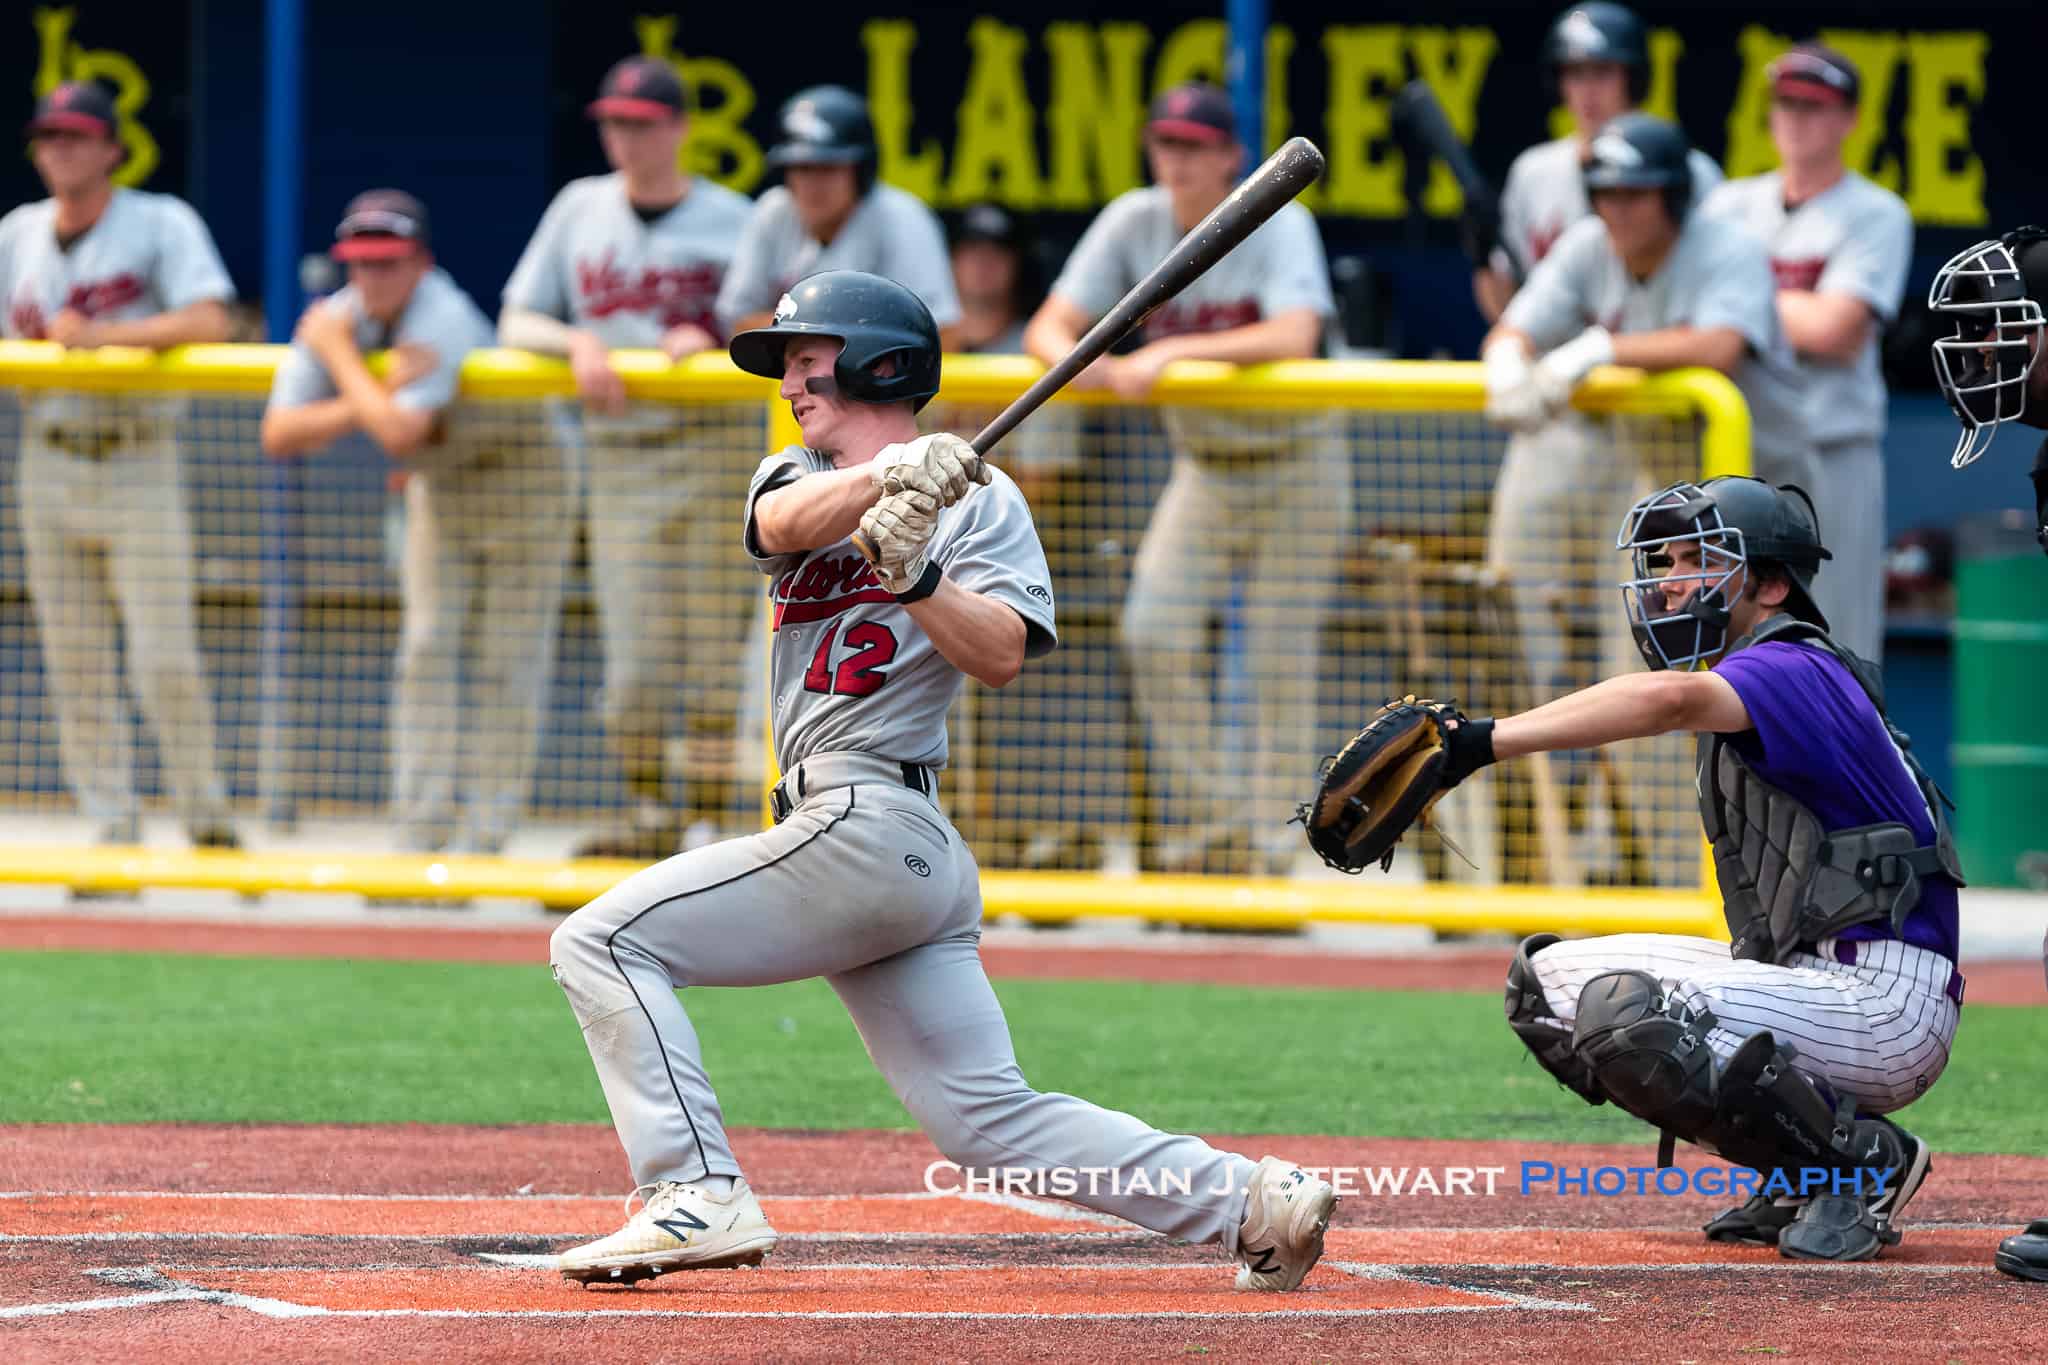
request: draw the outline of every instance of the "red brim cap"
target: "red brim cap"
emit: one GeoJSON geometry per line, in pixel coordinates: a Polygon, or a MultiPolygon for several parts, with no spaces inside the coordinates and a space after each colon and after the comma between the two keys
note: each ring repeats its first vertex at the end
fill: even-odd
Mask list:
{"type": "Polygon", "coordinates": [[[1150,121],[1146,126],[1146,132],[1200,142],[1225,142],[1231,140],[1231,134],[1211,124],[1195,120],[1174,118],[1161,118],[1150,121]]]}
{"type": "Polygon", "coordinates": [[[331,258],[344,262],[359,260],[385,260],[401,258],[420,249],[418,243],[413,239],[387,235],[365,235],[337,241],[330,251],[331,258]]]}
{"type": "Polygon", "coordinates": [[[1813,76],[1801,73],[1788,73],[1776,79],[1773,88],[1774,94],[1824,103],[1846,106],[1851,102],[1847,92],[1813,76]]]}
{"type": "Polygon", "coordinates": [[[654,121],[679,117],[682,110],[662,101],[617,95],[601,97],[587,105],[587,115],[591,118],[613,117],[627,119],[654,121]]]}
{"type": "Polygon", "coordinates": [[[56,130],[94,133],[111,138],[114,130],[110,123],[89,113],[60,111],[45,114],[37,118],[27,126],[27,135],[32,138],[46,132],[56,130]]]}

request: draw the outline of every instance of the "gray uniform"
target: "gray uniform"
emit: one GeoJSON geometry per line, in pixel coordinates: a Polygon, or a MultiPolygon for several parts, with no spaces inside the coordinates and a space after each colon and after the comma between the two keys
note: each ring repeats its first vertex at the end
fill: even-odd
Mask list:
{"type": "MultiPolygon", "coordinates": [[[[1567,137],[1538,144],[1523,151],[1512,164],[1502,192],[1500,206],[1502,249],[1497,249],[1491,263],[1496,270],[1513,279],[1518,261],[1522,271],[1530,270],[1548,254],[1567,228],[1593,212],[1581,176],[1581,146],[1575,138],[1567,137]]],[[[1720,167],[1706,154],[1694,148],[1688,159],[1693,181],[1694,203],[1699,204],[1723,179],[1720,167]]]]}
{"type": "Polygon", "coordinates": [[[802,278],[827,270],[856,270],[880,275],[907,287],[925,303],[942,329],[959,321],[961,314],[942,228],[930,208],[915,196],[887,184],[876,184],[862,197],[829,245],[816,240],[802,224],[789,191],[779,184],[765,191],[754,204],[717,301],[718,321],[730,330],[745,316],[772,311],[782,294],[802,278]]]}
{"type": "Polygon", "coordinates": [[[1879,359],[1879,335],[1896,317],[1903,297],[1913,238],[1911,214],[1900,197],[1851,171],[1826,190],[1788,211],[1780,174],[1773,172],[1725,184],[1707,201],[1707,211],[1737,221],[1768,245],[1777,288],[1852,295],[1868,307],[1874,322],[1857,357],[1846,364],[1802,353],[1796,357],[1806,388],[1805,406],[1816,451],[1816,483],[1810,488],[1821,517],[1822,539],[1834,556],[1815,580],[1815,600],[1829,620],[1830,636],[1868,658],[1879,659],[1882,644],[1885,477],[1882,448],[1888,404],[1879,359]]]}
{"type": "MultiPolygon", "coordinates": [[[[539,752],[543,706],[551,673],[563,586],[574,536],[572,475],[557,450],[516,436],[510,412],[490,406],[455,409],[461,366],[470,352],[493,344],[492,323],[445,272],[436,267],[421,279],[396,324],[388,328],[367,317],[352,285],[329,301],[352,318],[355,342],[364,351],[403,345],[432,349],[437,366],[393,395],[404,410],[442,414],[431,445],[405,460],[407,514],[401,572],[403,623],[395,680],[392,804],[402,846],[421,851],[452,844],[461,851],[499,852],[525,808],[539,752]]],[[[331,376],[307,347],[294,344],[277,371],[269,401],[273,408],[298,407],[337,395],[331,376]]]]}
{"type": "MultiPolygon", "coordinates": [[[[1342,421],[1328,414],[1248,413],[1168,408],[1163,420],[1175,451],[1174,469],[1139,550],[1122,626],[1140,709],[1160,742],[1163,809],[1186,814],[1194,844],[1246,823],[1274,858],[1294,846],[1286,837],[1299,761],[1312,750],[1319,635],[1352,512],[1351,475],[1342,421]],[[1239,746],[1215,723],[1210,692],[1216,661],[1205,652],[1208,622],[1227,605],[1240,575],[1245,613],[1245,660],[1256,714],[1250,743],[1239,746]]],[[[1320,235],[1308,210],[1291,203],[1145,321],[1145,337],[1230,330],[1306,307],[1327,321],[1335,308],[1320,235]]],[[[1101,316],[1184,237],[1165,189],[1149,187],[1126,192],[1104,208],[1077,245],[1051,292],[1092,318],[1101,316]]]]}
{"type": "MultiPolygon", "coordinates": [[[[1126,1115],[1027,1087],[977,953],[982,910],[976,862],[936,802],[936,767],[947,759],[946,713],[964,681],[848,542],[799,554],[760,555],[751,516],[754,498],[831,464],[823,457],[794,447],[761,463],[748,498],[747,551],[774,585],[773,732],[789,806],[774,828],[688,852],[633,876],[569,918],[552,937],[552,967],[580,1021],[636,1183],[741,1174],[677,987],[757,985],[824,976],[845,1003],[876,1065],[945,1157],[971,1168],[1105,1167],[1190,1178],[1191,1195],[1101,1190],[1076,1201],[1189,1241],[1220,1241],[1234,1251],[1243,1196],[1208,1193],[1246,1185],[1252,1163],[1192,1138],[1163,1134],[1126,1115]]],[[[930,556],[956,584],[1014,608],[1027,624],[1030,655],[1053,647],[1054,619],[1043,554],[1016,486],[1000,472],[940,516],[930,556]]]]}
{"type": "MultiPolygon", "coordinates": [[[[197,643],[194,548],[175,441],[184,399],[36,392],[23,400],[19,503],[31,597],[41,635],[47,690],[56,715],[64,774],[87,816],[117,829],[131,825],[137,810],[129,721],[118,678],[123,628],[130,687],[155,737],[178,811],[188,824],[225,819],[227,796],[217,765],[214,724],[197,643]]],[[[116,187],[98,222],[66,248],[56,240],[54,200],[23,205],[0,220],[0,327],[9,338],[42,339],[50,320],[67,308],[100,322],[141,319],[208,300],[232,301],[233,287],[204,223],[187,204],[170,196],[116,187]]]]}
{"type": "MultiPolygon", "coordinates": [[[[668,714],[681,694],[693,732],[729,735],[734,727],[746,616],[751,600],[743,569],[731,560],[728,527],[761,436],[754,410],[641,404],[616,419],[583,412],[575,403],[556,404],[557,430],[566,441],[580,438],[587,462],[590,574],[600,613],[606,672],[602,709],[606,729],[629,775],[644,794],[660,788],[668,714]]],[[[612,174],[572,181],[553,200],[504,289],[504,305],[539,312],[595,334],[609,348],[657,348],[668,329],[689,322],[722,337],[714,306],[751,205],[746,198],[699,177],[679,205],[649,224],[632,209],[622,176],[612,174]]]]}

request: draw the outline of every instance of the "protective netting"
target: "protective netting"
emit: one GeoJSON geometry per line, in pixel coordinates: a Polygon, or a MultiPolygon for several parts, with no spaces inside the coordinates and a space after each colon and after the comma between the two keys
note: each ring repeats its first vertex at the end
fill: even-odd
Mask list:
{"type": "MultiPolygon", "coordinates": [[[[0,453],[11,488],[0,537],[0,799],[18,813],[10,837],[213,842],[223,829],[267,846],[556,855],[613,844],[655,855],[760,822],[763,584],[737,547],[741,494],[769,439],[767,402],[643,400],[624,421],[586,421],[565,399],[466,399],[410,477],[362,437],[292,461],[264,458],[260,374],[241,393],[144,396],[21,390],[0,414],[0,453]]],[[[1673,398],[1667,416],[1575,416],[1510,444],[1463,401],[1426,412],[1384,364],[1305,396],[1243,376],[1175,388],[1176,406],[1055,402],[995,453],[1030,497],[1051,562],[1063,647],[1000,693],[972,686],[957,712],[944,800],[985,867],[1287,875],[1319,870],[1289,818],[1315,767],[1387,695],[1446,695],[1474,714],[1518,710],[1636,662],[1619,596],[1615,529],[1638,492],[1700,471],[1702,422],[1673,398]]],[[[1701,870],[1687,746],[1664,741],[1493,769],[1444,802],[1445,823],[1478,868],[1418,840],[1424,874],[1468,882],[1698,885],[1701,870]]],[[[1001,403],[982,381],[968,406],[942,395],[926,422],[971,434],[1001,403]]],[[[949,361],[948,376],[974,381],[974,362],[949,361]]]]}

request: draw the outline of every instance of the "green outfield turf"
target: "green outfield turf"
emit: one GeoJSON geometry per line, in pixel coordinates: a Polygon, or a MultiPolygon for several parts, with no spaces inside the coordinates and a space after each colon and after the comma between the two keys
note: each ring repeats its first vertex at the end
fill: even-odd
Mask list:
{"type": "MultiPolygon", "coordinates": [[[[63,953],[0,954],[0,1121],[439,1122],[490,1124],[604,1120],[607,1114],[572,1015],[544,967],[63,953]]],[[[1039,1088],[1080,1094],[1174,1130],[1582,1141],[1652,1141],[1646,1128],[1609,1107],[1591,1108],[1562,1090],[1528,1058],[1502,1022],[1498,994],[1333,991],[1017,980],[998,983],[1027,1077],[1039,1088]]],[[[773,988],[690,991],[687,998],[730,1124],[801,1128],[909,1127],[828,987],[814,982],[773,988]]],[[[1969,1007],[1950,1067],[1935,1091],[1903,1117],[1942,1150],[2028,1152],[2048,1151],[2048,1008],[1969,1007]]]]}

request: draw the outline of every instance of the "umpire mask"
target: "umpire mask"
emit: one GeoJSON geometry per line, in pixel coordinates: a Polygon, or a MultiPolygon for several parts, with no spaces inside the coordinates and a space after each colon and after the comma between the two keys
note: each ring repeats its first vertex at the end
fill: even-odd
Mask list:
{"type": "Polygon", "coordinates": [[[2048,234],[2037,228],[2021,228],[1999,239],[1980,242],[1950,259],[1937,274],[1929,291],[1929,309],[1935,316],[1953,320],[1956,332],[1932,343],[1934,369],[1941,390],[1962,425],[1950,462],[1956,469],[1970,464],[1989,448],[1999,425],[2024,415],[2028,379],[2044,342],[2044,313],[2022,264],[2048,275],[2048,234]]]}

